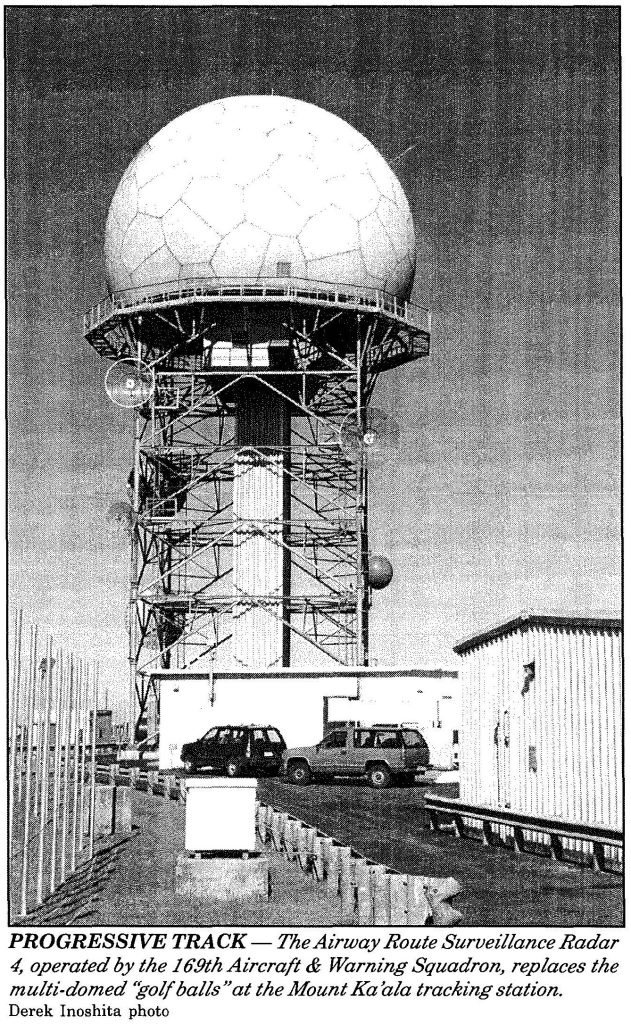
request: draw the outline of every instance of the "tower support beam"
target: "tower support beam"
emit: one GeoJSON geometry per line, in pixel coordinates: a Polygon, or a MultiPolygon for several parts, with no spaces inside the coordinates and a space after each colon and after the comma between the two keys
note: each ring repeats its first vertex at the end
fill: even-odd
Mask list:
{"type": "Polygon", "coordinates": [[[341,443],[343,428],[351,421],[358,439],[366,431],[366,410],[380,370],[428,354],[429,333],[392,309],[367,309],[296,299],[254,306],[246,294],[175,302],[174,308],[118,308],[91,322],[89,337],[98,350],[134,360],[152,371],[154,386],[146,402],[134,412],[133,468],[130,477],[133,513],[130,595],[130,685],[139,722],[156,694],[154,680],[158,671],[195,668],[208,671],[229,666],[258,670],[301,665],[368,665],[368,482],[365,452],[360,442],[354,450],[341,443]],[[226,341],[232,316],[236,328],[226,341]]]}

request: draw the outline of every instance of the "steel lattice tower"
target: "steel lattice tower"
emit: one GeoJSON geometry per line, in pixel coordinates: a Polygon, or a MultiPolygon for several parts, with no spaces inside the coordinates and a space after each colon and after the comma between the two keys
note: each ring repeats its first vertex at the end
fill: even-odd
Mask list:
{"type": "Polygon", "coordinates": [[[130,604],[130,664],[140,716],[144,714],[155,668],[207,666],[230,641],[236,661],[259,669],[289,662],[296,639],[336,663],[368,664],[367,479],[365,448],[340,445],[340,429],[350,416],[364,432],[366,411],[379,372],[428,354],[429,322],[427,310],[378,295],[343,293],[305,286],[269,283],[194,284],[145,300],[103,302],[86,317],[86,336],[98,353],[111,359],[129,358],[152,366],[155,382],[149,401],[134,411],[133,510],[130,604]]]}
{"type": "MultiPolygon", "coordinates": [[[[428,310],[406,301],[414,275],[411,217],[399,183],[375,149],[344,122],[306,104],[274,97],[244,98],[206,105],[173,122],[146,147],[124,175],[111,208],[106,246],[111,295],[86,315],[85,337],[102,357],[135,365],[146,392],[134,410],[133,468],[129,478],[131,550],[129,649],[131,685],[140,722],[157,690],[151,674],[162,668],[209,670],[222,662],[257,670],[300,663],[366,665],[368,658],[368,484],[365,445],[344,443],[345,425],[357,439],[365,436],[368,405],[379,373],[428,354],[430,327],[428,310]],[[178,123],[203,117],[216,127],[231,159],[207,178],[206,163],[220,160],[211,149],[182,158],[178,123]],[[285,235],[275,235],[273,226],[252,275],[252,253],[263,229],[239,222],[218,245],[214,217],[225,220],[228,199],[258,224],[279,216],[285,235]],[[295,167],[280,146],[301,146],[301,170],[315,168],[311,191],[295,192],[288,208],[295,167]],[[258,131],[261,110],[273,126],[293,117],[289,124],[270,128],[250,151],[243,148],[243,131],[231,134],[231,118],[242,118],[249,133],[258,131]],[[320,281],[315,270],[336,271],[342,259],[345,284],[320,281]],[[304,263],[310,245],[335,254],[304,263]],[[358,201],[373,202],[375,212],[359,217],[358,201]],[[259,172],[275,132],[281,132],[266,158],[270,169],[259,172]],[[289,238],[290,217],[305,225],[289,238]],[[178,280],[166,276],[178,254],[178,280]],[[347,234],[357,249],[341,253],[347,234]],[[261,194],[279,205],[268,212],[261,194]],[[202,160],[200,180],[191,169],[202,160]],[[200,216],[191,228],[192,206],[200,216]]],[[[182,145],[198,145],[189,130],[182,145]]]]}

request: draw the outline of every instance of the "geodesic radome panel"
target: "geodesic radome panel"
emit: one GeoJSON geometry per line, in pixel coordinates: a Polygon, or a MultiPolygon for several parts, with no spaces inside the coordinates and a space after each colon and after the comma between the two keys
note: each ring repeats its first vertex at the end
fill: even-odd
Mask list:
{"type": "Polygon", "coordinates": [[[105,234],[106,273],[111,293],[196,278],[298,278],[379,289],[409,299],[415,269],[415,247],[412,217],[401,185],[381,155],[362,135],[341,119],[309,103],[275,96],[245,96],[213,102],[184,113],[156,134],[130,164],[119,184],[110,207],[105,234]]]}

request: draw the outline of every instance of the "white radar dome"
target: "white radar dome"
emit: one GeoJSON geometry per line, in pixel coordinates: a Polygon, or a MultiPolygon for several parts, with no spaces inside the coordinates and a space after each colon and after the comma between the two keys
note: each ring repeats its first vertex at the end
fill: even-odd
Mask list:
{"type": "Polygon", "coordinates": [[[415,270],[415,243],[411,212],[399,181],[375,147],[347,123],[320,108],[298,100],[274,96],[242,96],[211,102],[181,115],[156,134],[131,162],[118,186],[109,211],[105,237],[106,274],[111,293],[137,288],[144,290],[192,279],[300,279],[379,289],[406,300],[410,296],[415,270]]]}

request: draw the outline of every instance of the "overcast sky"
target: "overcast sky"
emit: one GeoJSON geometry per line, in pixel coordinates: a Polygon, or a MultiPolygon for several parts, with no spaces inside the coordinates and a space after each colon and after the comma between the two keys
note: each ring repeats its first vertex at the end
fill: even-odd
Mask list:
{"type": "Polygon", "coordinates": [[[413,298],[433,310],[432,356],[382,376],[373,402],[397,418],[402,428],[401,458],[374,482],[370,548],[386,553],[396,568],[393,584],[373,601],[371,656],[381,663],[451,663],[456,639],[527,606],[575,611],[618,608],[620,599],[618,267],[618,11],[614,8],[17,8],[7,8],[8,234],[11,598],[27,615],[102,657],[111,695],[126,684],[125,613],[129,564],[125,540],[104,530],[107,507],[124,497],[131,442],[129,414],[111,405],[102,388],[106,366],[82,338],[82,311],[104,295],[102,240],[108,205],[128,161],[156,131],[185,110],[227,95],[276,92],[318,104],[350,122],[389,159],[418,143],[395,167],[410,202],[417,232],[418,264],[413,298]]]}

